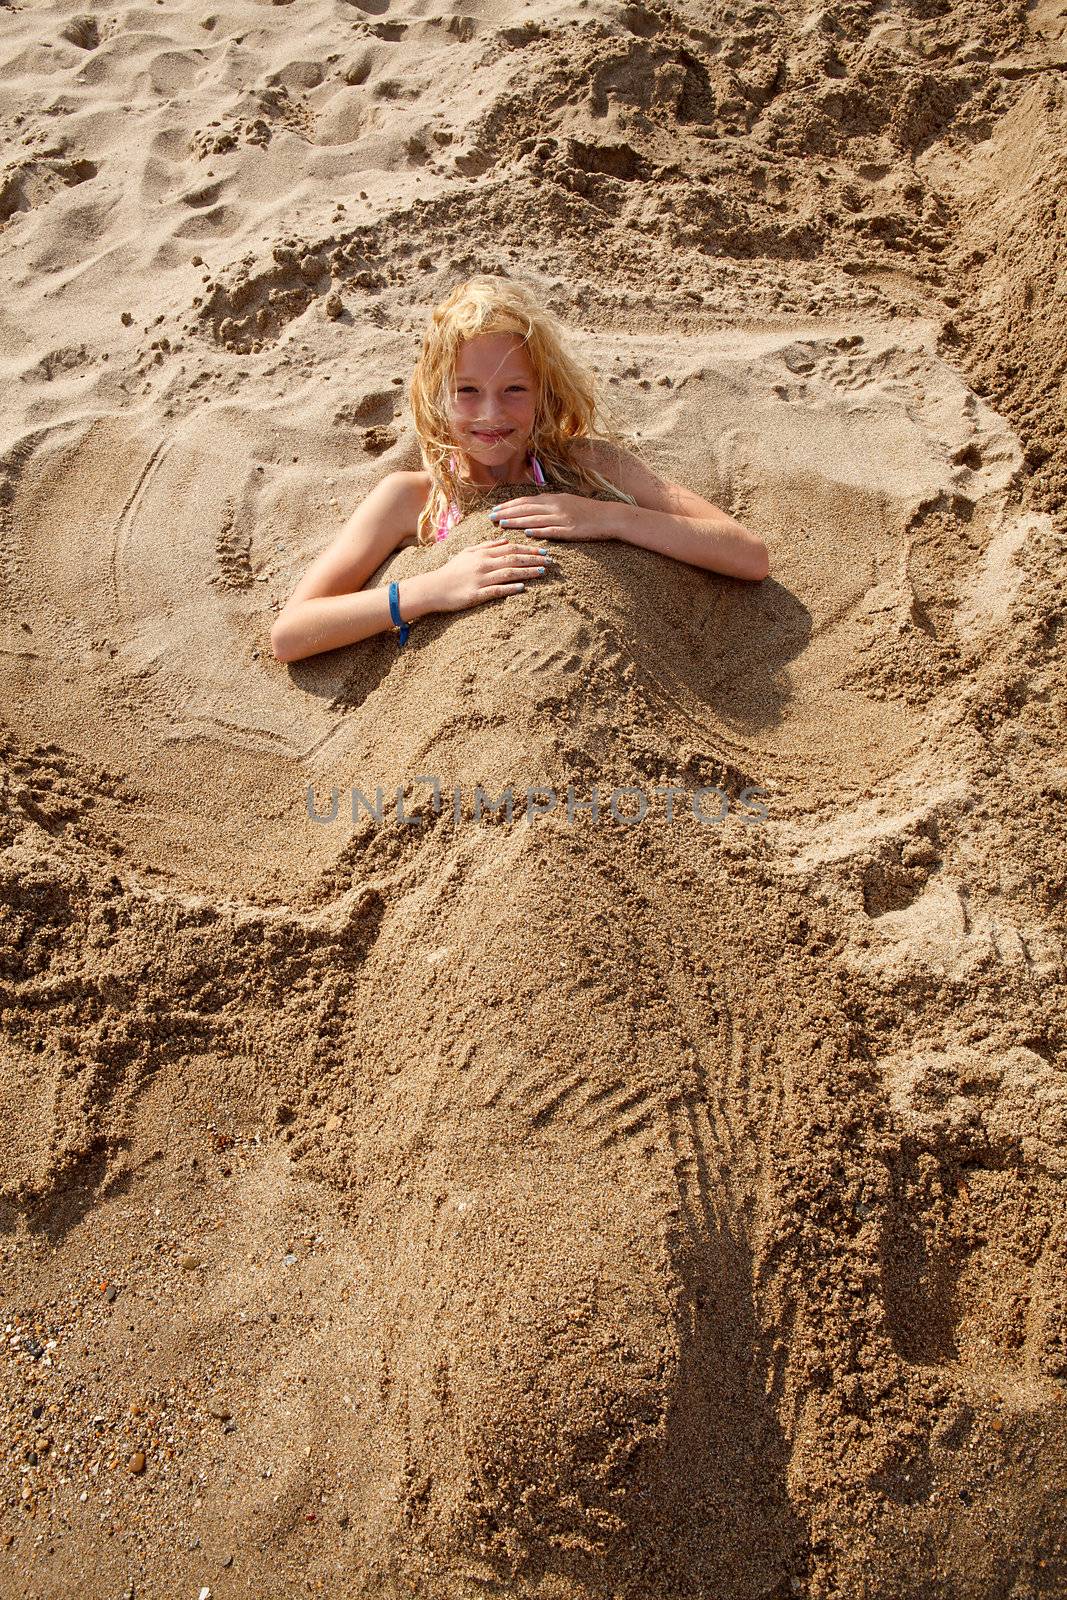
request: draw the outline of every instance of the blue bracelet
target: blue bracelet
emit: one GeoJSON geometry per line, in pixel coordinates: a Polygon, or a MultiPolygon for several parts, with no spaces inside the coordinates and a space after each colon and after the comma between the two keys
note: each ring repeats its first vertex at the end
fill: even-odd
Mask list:
{"type": "Polygon", "coordinates": [[[398,631],[398,645],[402,646],[406,644],[409,632],[410,624],[402,620],[399,609],[398,582],[392,582],[389,586],[389,606],[391,619],[398,631]]]}

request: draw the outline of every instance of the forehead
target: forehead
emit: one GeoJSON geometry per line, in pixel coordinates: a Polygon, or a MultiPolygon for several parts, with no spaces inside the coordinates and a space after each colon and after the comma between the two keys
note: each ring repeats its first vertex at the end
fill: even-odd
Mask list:
{"type": "Polygon", "coordinates": [[[525,346],[516,334],[491,334],[477,336],[461,344],[457,353],[456,368],[457,378],[470,378],[484,380],[495,378],[504,379],[512,376],[531,377],[533,370],[525,346]]]}

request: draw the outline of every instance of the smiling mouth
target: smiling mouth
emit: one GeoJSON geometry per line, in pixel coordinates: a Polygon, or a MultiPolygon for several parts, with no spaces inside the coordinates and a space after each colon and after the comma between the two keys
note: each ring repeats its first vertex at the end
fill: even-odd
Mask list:
{"type": "Polygon", "coordinates": [[[504,438],[509,436],[512,430],[506,430],[494,433],[489,433],[478,431],[474,431],[474,436],[488,442],[496,442],[504,438]]]}

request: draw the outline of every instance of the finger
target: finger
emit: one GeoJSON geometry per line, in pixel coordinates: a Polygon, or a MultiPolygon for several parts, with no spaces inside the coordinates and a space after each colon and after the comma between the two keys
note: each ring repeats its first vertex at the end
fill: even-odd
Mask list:
{"type": "Polygon", "coordinates": [[[521,545],[509,543],[501,549],[493,549],[489,559],[496,561],[531,558],[536,557],[539,553],[538,547],[530,542],[521,545]]]}
{"type": "Polygon", "coordinates": [[[525,587],[524,582],[511,582],[494,584],[483,589],[482,594],[486,597],[502,597],[523,592],[525,587]]]}
{"type": "Polygon", "coordinates": [[[501,559],[523,562],[531,562],[535,564],[546,558],[541,555],[540,548],[535,544],[529,543],[524,546],[513,546],[508,550],[501,553],[501,559]]]}
{"type": "Polygon", "coordinates": [[[499,525],[522,518],[533,513],[543,513],[546,509],[543,505],[539,506],[534,502],[526,501],[492,508],[489,514],[491,521],[499,525]]]}

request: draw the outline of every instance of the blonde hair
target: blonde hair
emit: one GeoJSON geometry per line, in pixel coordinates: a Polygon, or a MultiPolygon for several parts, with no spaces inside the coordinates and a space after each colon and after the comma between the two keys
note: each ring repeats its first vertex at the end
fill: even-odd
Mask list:
{"type": "Polygon", "coordinates": [[[460,478],[451,460],[456,451],[445,401],[463,342],[483,334],[512,333],[521,339],[533,370],[538,399],[529,448],[539,458],[546,476],[566,492],[591,495],[600,494],[635,504],[634,498],[574,456],[569,446],[580,439],[602,438],[619,445],[623,442],[597,394],[596,377],[563,348],[559,324],[524,284],[502,277],[479,274],[458,285],[432,312],[410,383],[409,397],[423,461],[434,487],[417,523],[418,544],[434,544],[436,530],[452,502],[460,502],[460,478]]]}

